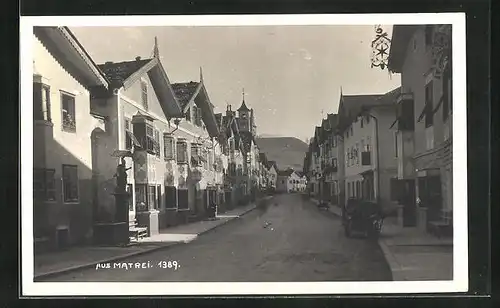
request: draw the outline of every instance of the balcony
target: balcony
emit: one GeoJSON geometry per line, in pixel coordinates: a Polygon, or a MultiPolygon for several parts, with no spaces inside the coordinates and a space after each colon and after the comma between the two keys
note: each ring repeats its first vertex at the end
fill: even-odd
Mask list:
{"type": "Polygon", "coordinates": [[[371,165],[371,152],[370,152],[365,151],[361,153],[361,161],[363,166],[367,166],[371,165]]]}

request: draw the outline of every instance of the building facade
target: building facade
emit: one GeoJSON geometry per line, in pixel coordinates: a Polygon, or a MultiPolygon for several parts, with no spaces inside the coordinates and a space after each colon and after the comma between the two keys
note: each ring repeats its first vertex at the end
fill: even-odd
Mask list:
{"type": "Polygon", "coordinates": [[[43,243],[53,247],[60,247],[68,245],[87,242],[92,238],[93,208],[93,187],[92,183],[94,163],[91,148],[91,134],[97,130],[106,130],[105,119],[92,113],[90,101],[95,94],[108,92],[109,82],[78,43],[75,37],[64,27],[35,27],[33,39],[33,93],[34,129],[33,133],[34,151],[34,184],[33,193],[34,233],[35,243],[43,243]]]}
{"type": "Polygon", "coordinates": [[[429,230],[433,223],[437,222],[451,230],[453,205],[452,194],[453,177],[452,162],[452,109],[453,105],[452,88],[451,25],[394,25],[388,66],[391,71],[401,74],[401,94],[398,100],[398,111],[393,126],[398,142],[398,177],[401,186],[400,211],[401,222],[404,226],[417,224],[424,230],[429,230]]]}
{"type": "Polygon", "coordinates": [[[341,95],[341,100],[339,106],[339,112],[341,119],[340,131],[343,135],[344,162],[343,180],[346,200],[352,198],[379,202],[386,212],[395,211],[397,201],[394,196],[394,180],[397,176],[397,153],[395,144],[396,138],[390,129],[396,109],[396,100],[401,90],[398,88],[384,95],[341,95]]]}

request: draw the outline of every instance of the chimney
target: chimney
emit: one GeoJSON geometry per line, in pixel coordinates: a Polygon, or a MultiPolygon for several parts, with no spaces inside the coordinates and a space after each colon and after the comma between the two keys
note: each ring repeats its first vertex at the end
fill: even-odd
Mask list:
{"type": "Polygon", "coordinates": [[[135,59],[136,61],[140,61],[141,59],[140,55],[139,57],[138,55],[135,59]]]}

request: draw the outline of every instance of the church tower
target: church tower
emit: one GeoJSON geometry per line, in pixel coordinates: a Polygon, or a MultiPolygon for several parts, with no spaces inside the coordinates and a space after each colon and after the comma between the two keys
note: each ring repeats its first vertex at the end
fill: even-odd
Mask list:
{"type": "Polygon", "coordinates": [[[239,123],[239,127],[240,131],[245,132],[252,132],[252,127],[250,109],[246,106],[245,101],[245,97],[244,88],[242,94],[243,97],[242,104],[237,111],[238,111],[239,123]]]}

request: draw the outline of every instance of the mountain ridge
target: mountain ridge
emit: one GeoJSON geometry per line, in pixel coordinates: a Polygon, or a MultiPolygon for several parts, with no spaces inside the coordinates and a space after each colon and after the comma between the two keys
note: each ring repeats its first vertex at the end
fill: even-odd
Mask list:
{"type": "Polygon", "coordinates": [[[284,170],[288,168],[292,168],[296,170],[302,171],[303,161],[306,152],[309,146],[303,141],[295,137],[281,137],[283,136],[269,137],[259,136],[255,138],[261,152],[265,153],[268,160],[275,160],[280,170],[284,170]]]}

